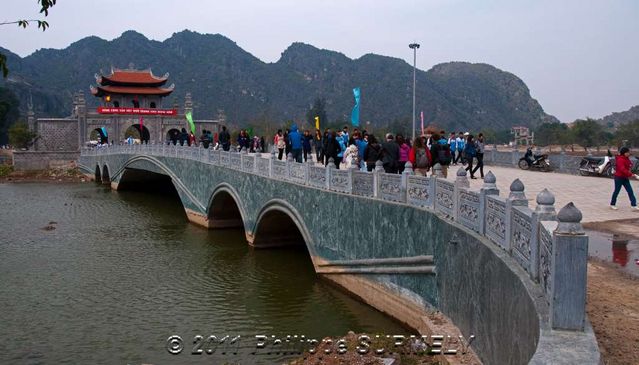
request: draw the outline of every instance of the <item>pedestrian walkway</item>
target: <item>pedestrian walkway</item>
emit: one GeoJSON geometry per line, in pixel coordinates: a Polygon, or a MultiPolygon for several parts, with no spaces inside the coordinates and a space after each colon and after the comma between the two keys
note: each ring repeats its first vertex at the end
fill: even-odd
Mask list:
{"type": "MultiPolygon", "coordinates": [[[[608,208],[614,185],[613,180],[609,178],[582,176],[548,172],[526,171],[520,169],[492,166],[484,166],[484,172],[492,171],[496,178],[496,182],[502,196],[508,196],[510,185],[514,179],[519,178],[525,186],[525,193],[532,207],[536,206],[535,199],[538,193],[545,188],[552,192],[556,199],[555,206],[557,211],[571,201],[580,209],[583,215],[582,223],[591,222],[597,222],[622,219],[639,218],[639,213],[631,211],[629,200],[623,188],[616,203],[620,210],[614,211],[608,208]]],[[[449,167],[448,180],[454,181],[460,165],[449,167]]],[[[471,180],[468,174],[472,189],[480,189],[483,183],[482,179],[471,180]]],[[[639,181],[631,180],[632,185],[635,195],[639,195],[639,181]]]]}

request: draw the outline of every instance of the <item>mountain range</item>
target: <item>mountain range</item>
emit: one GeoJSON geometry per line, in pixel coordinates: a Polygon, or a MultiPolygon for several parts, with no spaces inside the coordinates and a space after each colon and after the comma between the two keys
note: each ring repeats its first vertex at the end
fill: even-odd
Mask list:
{"type": "Polygon", "coordinates": [[[625,111],[619,112],[614,112],[596,121],[598,122],[606,127],[612,128],[616,128],[623,124],[625,124],[634,121],[639,120],[639,105],[636,105],[625,111]]]}
{"type": "MultiPolygon", "coordinates": [[[[198,119],[216,119],[219,110],[223,109],[230,124],[240,125],[251,123],[297,121],[305,120],[307,112],[317,98],[325,99],[328,123],[340,124],[349,120],[354,101],[352,88],[361,87],[360,120],[379,126],[407,123],[412,117],[413,67],[401,59],[373,54],[367,54],[357,59],[351,59],[338,52],[321,49],[302,43],[294,43],[285,50],[277,62],[265,63],[244,50],[231,40],[221,35],[201,34],[184,30],[161,42],[148,39],[136,31],[127,31],[111,42],[94,36],[84,38],[63,49],[41,49],[23,58],[5,49],[0,49],[7,57],[10,74],[0,84],[17,94],[23,111],[31,97],[37,116],[63,117],[71,113],[73,93],[83,90],[91,107],[99,103],[89,92],[89,85],[95,85],[94,74],[102,72],[108,74],[112,68],[152,69],[155,75],[170,74],[168,84],[175,83],[175,89],[164,105],[183,104],[185,93],[191,92],[194,104],[194,116],[198,119]]],[[[488,126],[494,130],[508,129],[514,125],[536,126],[544,122],[559,122],[556,118],[547,114],[536,100],[532,98],[526,84],[516,76],[487,64],[459,62],[450,62],[437,65],[427,71],[417,70],[416,79],[417,114],[424,112],[425,122],[449,130],[477,130],[488,126]]]]}

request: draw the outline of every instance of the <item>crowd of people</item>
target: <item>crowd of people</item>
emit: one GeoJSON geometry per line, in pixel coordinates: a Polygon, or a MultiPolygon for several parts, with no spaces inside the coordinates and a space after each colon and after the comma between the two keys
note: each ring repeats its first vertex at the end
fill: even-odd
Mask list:
{"type": "Polygon", "coordinates": [[[463,164],[470,173],[471,179],[475,179],[475,173],[479,170],[480,178],[484,177],[483,169],[484,139],[481,133],[476,138],[468,133],[459,132],[459,134],[451,133],[447,138],[445,131],[424,133],[413,141],[399,134],[386,133],[381,141],[375,136],[357,128],[350,133],[347,125],[341,130],[325,129],[323,133],[317,129],[312,135],[308,129],[301,134],[295,125],[285,131],[279,129],[274,137],[273,142],[280,160],[291,154],[296,162],[306,162],[313,154],[316,161],[327,165],[332,161],[337,169],[356,166],[363,171],[372,171],[377,161],[381,161],[386,173],[403,173],[407,161],[411,162],[416,174],[426,176],[434,165],[439,163],[445,177],[450,165],[463,164]]]}

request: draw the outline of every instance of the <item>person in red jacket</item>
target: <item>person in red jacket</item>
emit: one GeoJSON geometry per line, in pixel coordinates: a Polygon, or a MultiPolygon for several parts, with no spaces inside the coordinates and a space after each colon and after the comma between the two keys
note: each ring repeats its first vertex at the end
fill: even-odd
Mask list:
{"type": "Polygon", "coordinates": [[[616,162],[616,170],[614,176],[614,182],[615,186],[610,205],[611,209],[617,210],[616,203],[617,197],[623,185],[629,196],[631,204],[633,210],[639,211],[634,193],[633,192],[632,187],[629,180],[631,177],[637,179],[639,177],[631,172],[632,163],[629,158],[630,154],[630,150],[626,147],[621,147],[619,155],[616,156],[615,164],[616,162]]]}

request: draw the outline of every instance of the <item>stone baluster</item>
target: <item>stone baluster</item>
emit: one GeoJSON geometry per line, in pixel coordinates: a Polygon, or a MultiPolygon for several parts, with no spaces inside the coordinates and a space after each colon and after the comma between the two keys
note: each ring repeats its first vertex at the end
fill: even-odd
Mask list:
{"type": "Polygon", "coordinates": [[[496,178],[492,171],[488,171],[484,178],[482,187],[480,190],[480,203],[479,212],[480,216],[479,225],[479,233],[483,235],[485,234],[486,210],[486,204],[487,196],[492,195],[499,195],[499,190],[496,185],[496,178]]]}
{"type": "Polygon", "coordinates": [[[524,192],[525,188],[523,183],[517,178],[511,183],[510,188],[510,192],[509,196],[506,200],[506,225],[505,229],[506,235],[506,245],[505,249],[511,254],[511,242],[510,238],[512,233],[511,229],[512,225],[512,211],[514,206],[521,206],[528,207],[528,201],[526,197],[524,192]]]}
{"type": "Polygon", "coordinates": [[[273,178],[273,168],[274,162],[277,158],[276,156],[276,152],[273,152],[273,153],[269,155],[269,165],[268,176],[269,178],[273,178]]]}
{"type": "Polygon", "coordinates": [[[453,203],[453,220],[458,221],[459,214],[458,209],[459,211],[459,198],[461,189],[469,189],[470,185],[465,168],[462,166],[456,171],[456,178],[454,186],[453,203]]]}
{"type": "Polygon", "coordinates": [[[529,270],[531,279],[537,281],[539,274],[540,250],[541,241],[540,238],[541,221],[554,221],[556,218],[556,214],[554,205],[555,201],[554,195],[546,189],[544,189],[537,195],[536,200],[537,205],[532,214],[532,220],[531,224],[532,228],[531,234],[530,245],[531,250],[530,257],[530,270],[529,270]]]}
{"type": "Polygon", "coordinates": [[[557,213],[558,226],[553,233],[553,241],[551,267],[550,325],[554,329],[583,331],[585,324],[585,309],[587,285],[588,238],[581,225],[582,214],[571,201],[557,213]]]}
{"type": "Polygon", "coordinates": [[[441,166],[439,163],[436,163],[433,167],[433,171],[432,176],[433,176],[437,178],[444,178],[441,166]]]}
{"type": "Polygon", "coordinates": [[[408,187],[408,176],[414,175],[413,165],[410,161],[406,161],[405,168],[404,166],[404,170],[402,173],[401,185],[402,193],[402,200],[408,202],[408,193],[407,195],[408,187]]]}
{"type": "Polygon", "coordinates": [[[380,160],[379,160],[375,162],[375,167],[373,171],[373,187],[374,197],[376,198],[380,198],[379,193],[379,184],[380,174],[384,173],[383,164],[380,160]]]}
{"type": "Polygon", "coordinates": [[[331,186],[332,170],[336,169],[334,160],[331,156],[328,161],[328,164],[326,168],[326,189],[329,191],[331,186]]]}

